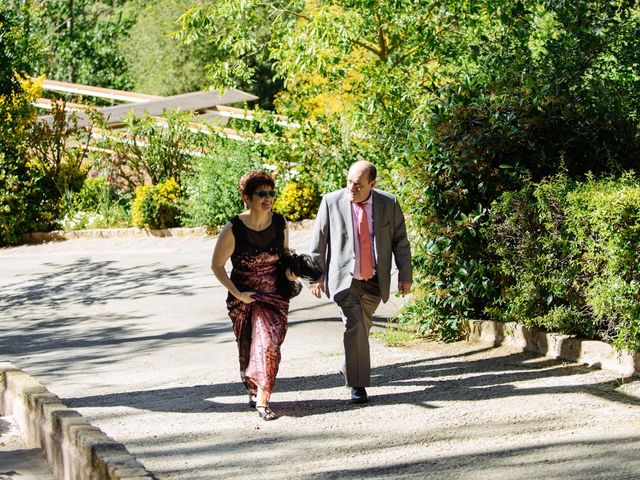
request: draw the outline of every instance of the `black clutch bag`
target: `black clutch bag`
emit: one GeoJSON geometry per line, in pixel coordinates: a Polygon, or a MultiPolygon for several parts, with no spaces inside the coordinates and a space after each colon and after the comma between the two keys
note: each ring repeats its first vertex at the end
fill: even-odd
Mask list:
{"type": "Polygon", "coordinates": [[[310,281],[316,281],[322,276],[322,272],[309,255],[290,253],[282,256],[280,264],[278,283],[278,290],[285,298],[289,299],[299,295],[303,287],[301,282],[297,280],[293,281],[289,280],[286,275],[286,270],[289,269],[292,273],[298,277],[306,279],[310,281]]]}
{"type": "Polygon", "coordinates": [[[297,276],[313,282],[319,280],[322,276],[322,272],[312,259],[310,255],[291,253],[283,256],[283,261],[285,268],[289,268],[291,272],[297,276]]]}

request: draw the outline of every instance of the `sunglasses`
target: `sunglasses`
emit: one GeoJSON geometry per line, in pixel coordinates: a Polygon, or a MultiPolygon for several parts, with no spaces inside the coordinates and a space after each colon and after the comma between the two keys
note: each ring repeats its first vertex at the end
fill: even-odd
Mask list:
{"type": "Polygon", "coordinates": [[[259,191],[253,192],[255,193],[253,194],[261,198],[265,198],[268,196],[273,197],[271,198],[275,197],[276,193],[274,190],[263,190],[259,191]]]}

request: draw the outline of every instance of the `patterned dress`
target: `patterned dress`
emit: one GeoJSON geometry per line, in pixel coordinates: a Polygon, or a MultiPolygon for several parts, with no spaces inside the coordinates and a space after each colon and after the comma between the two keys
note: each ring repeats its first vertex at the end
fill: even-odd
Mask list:
{"type": "Polygon", "coordinates": [[[255,395],[259,386],[269,395],[273,388],[281,359],[280,348],[287,331],[289,302],[278,293],[277,284],[280,258],[284,252],[284,233],[287,221],[280,215],[274,213],[271,225],[265,230],[258,232],[249,229],[237,216],[231,219],[233,233],[235,240],[235,249],[231,256],[232,268],[230,278],[241,292],[248,291],[255,292],[254,302],[246,304],[229,294],[227,301],[227,306],[238,345],[241,377],[250,394],[255,395]]]}

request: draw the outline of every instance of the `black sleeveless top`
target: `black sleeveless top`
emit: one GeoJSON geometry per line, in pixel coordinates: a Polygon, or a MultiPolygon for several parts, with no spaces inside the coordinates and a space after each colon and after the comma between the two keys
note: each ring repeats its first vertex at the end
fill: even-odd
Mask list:
{"type": "Polygon", "coordinates": [[[239,245],[241,250],[248,247],[252,247],[258,250],[269,250],[274,248],[283,252],[284,250],[284,233],[286,226],[286,220],[281,214],[273,213],[271,223],[266,229],[259,231],[253,230],[246,226],[238,216],[235,216],[230,220],[232,224],[232,230],[235,240],[235,248],[232,256],[238,252],[239,254],[239,245]]]}
{"type": "Polygon", "coordinates": [[[232,224],[232,230],[235,240],[235,247],[231,256],[232,268],[230,278],[241,291],[257,291],[267,293],[277,293],[276,285],[280,268],[280,261],[284,251],[284,233],[286,226],[286,219],[281,215],[273,213],[271,225],[262,231],[256,231],[247,227],[237,215],[230,220],[232,224]]]}

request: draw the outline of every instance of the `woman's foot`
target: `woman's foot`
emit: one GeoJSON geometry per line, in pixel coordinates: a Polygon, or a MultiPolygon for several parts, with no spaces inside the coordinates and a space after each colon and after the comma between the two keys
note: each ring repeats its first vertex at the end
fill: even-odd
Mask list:
{"type": "Polygon", "coordinates": [[[252,394],[249,394],[249,403],[248,401],[249,408],[256,408],[256,395],[252,394]]]}
{"type": "Polygon", "coordinates": [[[256,409],[261,419],[268,421],[273,420],[277,418],[277,415],[272,411],[268,405],[259,405],[261,406],[256,406],[256,409]]]}

